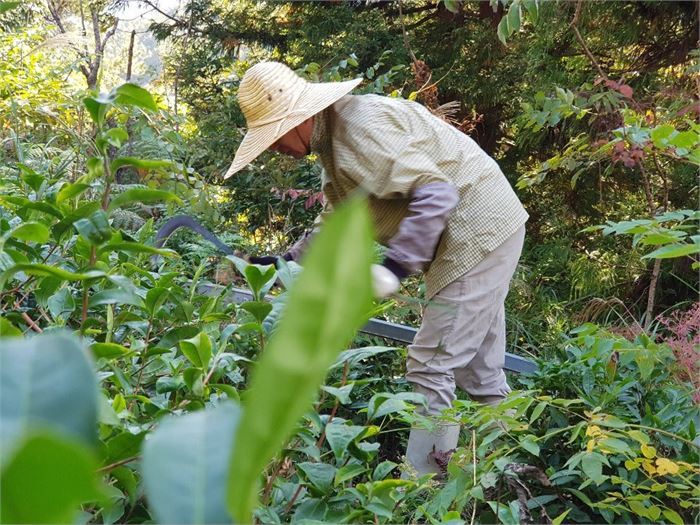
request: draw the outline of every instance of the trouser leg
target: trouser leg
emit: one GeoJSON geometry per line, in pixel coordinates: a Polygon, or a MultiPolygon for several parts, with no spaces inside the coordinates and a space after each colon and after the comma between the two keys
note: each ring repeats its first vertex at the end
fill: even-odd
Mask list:
{"type": "MultiPolygon", "coordinates": [[[[434,415],[449,407],[455,398],[455,385],[465,390],[476,400],[491,405],[496,404],[510,392],[503,369],[505,358],[505,323],[503,303],[522,248],[524,233],[523,227],[474,268],[436,294],[424,312],[423,321],[414,341],[409,347],[406,379],[412,383],[415,391],[425,395],[427,402],[427,415],[434,415]]],[[[439,446],[456,447],[459,428],[446,433],[450,436],[448,441],[440,441],[438,435],[428,436],[419,429],[411,429],[407,455],[414,467],[431,468],[434,473],[437,466],[430,462],[425,463],[425,458],[439,446]]]]}

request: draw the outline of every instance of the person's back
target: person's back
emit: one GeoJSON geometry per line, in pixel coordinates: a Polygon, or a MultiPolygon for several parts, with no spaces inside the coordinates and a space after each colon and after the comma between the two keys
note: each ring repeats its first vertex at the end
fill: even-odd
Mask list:
{"type": "Polygon", "coordinates": [[[407,215],[411,192],[414,188],[435,182],[449,182],[458,190],[459,202],[450,216],[433,260],[426,274],[427,294],[429,298],[442,288],[472,268],[524,224],[528,216],[496,162],[469,137],[433,115],[420,104],[406,100],[375,95],[346,95],[328,108],[319,118],[325,119],[312,145],[319,155],[324,171],[323,190],[332,205],[342,201],[359,186],[368,190],[378,241],[384,244],[395,235],[403,218],[407,215]]]}

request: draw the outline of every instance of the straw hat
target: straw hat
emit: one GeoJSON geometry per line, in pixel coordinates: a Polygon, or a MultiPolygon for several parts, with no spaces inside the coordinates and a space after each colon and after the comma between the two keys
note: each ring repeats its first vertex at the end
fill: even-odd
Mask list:
{"type": "Polygon", "coordinates": [[[361,82],[361,78],[343,82],[321,83],[311,83],[298,76],[289,67],[277,62],[262,62],[253,66],[245,73],[239,87],[238,94],[239,104],[247,121],[248,131],[236,152],[234,160],[223,178],[228,178],[251,162],[264,151],[286,133],[306,120],[329,106],[348,93],[361,82]]]}

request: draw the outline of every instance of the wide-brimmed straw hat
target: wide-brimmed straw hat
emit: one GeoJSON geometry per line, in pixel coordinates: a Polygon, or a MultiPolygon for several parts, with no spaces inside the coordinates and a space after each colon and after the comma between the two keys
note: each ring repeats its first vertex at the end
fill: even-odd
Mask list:
{"type": "Polygon", "coordinates": [[[329,106],[348,93],[361,82],[361,78],[342,82],[320,83],[311,83],[298,76],[293,70],[281,63],[275,62],[261,62],[251,67],[244,75],[239,87],[238,94],[239,104],[247,121],[248,131],[236,152],[235,157],[224,178],[228,178],[251,162],[264,151],[286,133],[306,120],[329,106]]]}

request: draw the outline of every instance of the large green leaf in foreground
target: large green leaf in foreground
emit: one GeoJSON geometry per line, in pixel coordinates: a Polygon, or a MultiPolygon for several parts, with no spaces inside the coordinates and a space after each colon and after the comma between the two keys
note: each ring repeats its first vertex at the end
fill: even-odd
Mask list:
{"type": "Polygon", "coordinates": [[[47,428],[65,435],[76,438],[87,444],[94,444],[96,440],[97,410],[97,384],[88,356],[77,339],[65,332],[39,335],[28,339],[4,339],[0,349],[0,446],[3,451],[3,462],[7,459],[13,442],[28,431],[47,428]]]}
{"type": "Polygon", "coordinates": [[[150,506],[159,523],[227,523],[231,521],[225,505],[225,487],[234,434],[239,416],[238,406],[229,401],[211,409],[165,419],[145,443],[143,469],[145,487],[150,506]]]}
{"type": "Polygon", "coordinates": [[[252,377],[242,418],[239,424],[230,468],[227,501],[229,509],[237,522],[252,522],[252,512],[257,502],[258,480],[266,465],[280,450],[304,412],[309,409],[314,396],[338,353],[348,345],[356,331],[367,319],[371,304],[370,266],[372,258],[371,226],[364,199],[354,198],[332,215],[314,240],[303,263],[304,270],[290,291],[287,305],[277,330],[266,348],[252,377]]]}

